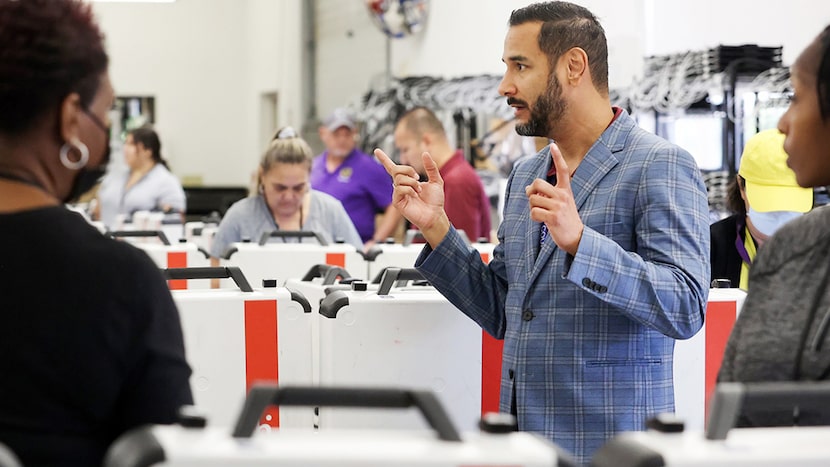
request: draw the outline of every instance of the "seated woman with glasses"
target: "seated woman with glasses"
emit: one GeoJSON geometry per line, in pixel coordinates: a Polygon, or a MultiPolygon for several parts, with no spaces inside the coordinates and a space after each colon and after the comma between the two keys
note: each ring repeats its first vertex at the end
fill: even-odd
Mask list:
{"type": "MultiPolygon", "coordinates": [[[[210,250],[212,266],[219,266],[219,258],[223,256],[232,243],[242,241],[245,237],[255,242],[264,233],[280,230],[295,231],[310,231],[319,233],[330,243],[341,241],[353,245],[362,251],[363,243],[340,201],[327,194],[311,189],[309,178],[313,153],[308,144],[289,126],[279,131],[260,161],[257,176],[257,193],[235,203],[228,209],[219,226],[210,250]]],[[[303,238],[297,240],[316,242],[315,238],[303,238]]]]}

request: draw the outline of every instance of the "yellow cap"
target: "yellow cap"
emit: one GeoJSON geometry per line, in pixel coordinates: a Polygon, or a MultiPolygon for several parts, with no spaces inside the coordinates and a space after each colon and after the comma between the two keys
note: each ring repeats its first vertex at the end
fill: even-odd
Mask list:
{"type": "Polygon", "coordinates": [[[746,193],[750,206],[757,212],[785,211],[806,212],[812,208],[813,200],[813,188],[802,188],[797,184],[795,174],[787,165],[787,155],[783,148],[785,136],[776,129],[762,131],[755,135],[747,141],[740,161],[739,174],[746,180],[746,193]]]}

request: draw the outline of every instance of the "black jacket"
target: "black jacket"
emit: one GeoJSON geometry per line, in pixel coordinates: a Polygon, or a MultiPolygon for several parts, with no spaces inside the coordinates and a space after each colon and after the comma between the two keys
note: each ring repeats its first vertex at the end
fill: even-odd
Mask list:
{"type": "Polygon", "coordinates": [[[744,227],[738,233],[738,220],[741,214],[735,214],[719,221],[710,226],[711,247],[710,251],[711,271],[711,279],[729,279],[733,288],[739,287],[742,260],[735,245],[736,235],[740,234],[741,242],[745,242],[745,231],[744,227]]]}

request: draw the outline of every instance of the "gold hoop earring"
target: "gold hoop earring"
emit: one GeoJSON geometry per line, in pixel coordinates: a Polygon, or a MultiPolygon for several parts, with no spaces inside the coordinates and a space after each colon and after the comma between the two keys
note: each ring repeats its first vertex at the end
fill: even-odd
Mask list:
{"type": "Polygon", "coordinates": [[[59,154],[61,163],[68,169],[73,170],[78,170],[86,166],[89,159],[89,152],[87,146],[83,143],[79,141],[69,142],[63,144],[60,150],[60,154],[59,154]],[[80,155],[79,160],[73,162],[69,158],[69,152],[75,149],[80,155]]]}

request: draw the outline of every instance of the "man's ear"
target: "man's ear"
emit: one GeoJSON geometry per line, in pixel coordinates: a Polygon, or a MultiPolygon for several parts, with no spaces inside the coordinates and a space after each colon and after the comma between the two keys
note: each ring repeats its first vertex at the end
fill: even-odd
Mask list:
{"type": "Polygon", "coordinates": [[[574,85],[578,84],[580,80],[584,77],[588,69],[588,57],[586,52],[582,48],[574,47],[563,53],[563,58],[566,68],[568,82],[574,85]]]}
{"type": "Polygon", "coordinates": [[[424,132],[421,137],[421,141],[427,148],[431,147],[434,142],[434,136],[427,132],[424,132]]]}
{"type": "Polygon", "coordinates": [[[80,131],[80,121],[81,105],[79,93],[70,93],[65,97],[61,103],[59,113],[59,130],[60,136],[63,142],[73,141],[79,139],[80,131]]]}

